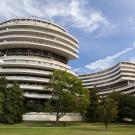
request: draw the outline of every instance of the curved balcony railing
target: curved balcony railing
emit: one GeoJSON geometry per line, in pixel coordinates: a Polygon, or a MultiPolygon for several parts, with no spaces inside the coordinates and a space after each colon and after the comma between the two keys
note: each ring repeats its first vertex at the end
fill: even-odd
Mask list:
{"type": "Polygon", "coordinates": [[[121,74],[119,74],[109,79],[104,80],[100,81],[91,82],[87,83],[84,83],[84,85],[90,85],[88,84],[93,85],[97,85],[102,83],[103,84],[108,84],[108,82],[113,81],[111,82],[116,81],[114,80],[121,76],[121,74]]]}
{"type": "Polygon", "coordinates": [[[106,70],[95,73],[82,75],[79,75],[80,79],[82,79],[83,80],[89,78],[87,79],[93,78],[97,78],[97,79],[103,76],[109,75],[113,73],[111,72],[114,72],[120,68],[120,66],[118,65],[115,66],[106,70]]]}
{"type": "Polygon", "coordinates": [[[23,95],[25,96],[23,97],[30,98],[43,99],[48,99],[52,97],[51,95],[43,94],[29,93],[24,93],[23,95]]]}
{"type": "MultiPolygon", "coordinates": [[[[54,28],[54,29],[50,29],[50,27],[43,27],[43,29],[47,29],[48,31],[50,30],[50,31],[54,31],[52,33],[56,33],[57,36],[59,34],[59,36],[65,38],[65,39],[70,39],[70,41],[72,41],[75,45],[78,41],[71,35],[69,33],[63,33],[59,31],[54,28]]],[[[12,25],[2,25],[0,26],[0,29],[1,27],[7,27],[12,25]]],[[[24,29],[31,29],[32,30],[35,31],[35,28],[32,29],[32,28],[30,28],[29,27],[24,29]]],[[[26,27],[28,24],[21,24],[21,26],[25,26],[26,27]]],[[[20,24],[17,25],[15,24],[13,24],[12,26],[20,26],[20,24]]],[[[21,29],[21,28],[12,28],[12,29],[21,29]]],[[[41,30],[38,30],[36,29],[36,31],[41,31],[41,30]]],[[[38,26],[36,26],[38,28],[38,26]]],[[[42,31],[44,32],[43,30],[42,31]]],[[[35,27],[35,26],[34,26],[35,27]]],[[[50,32],[51,33],[51,32],[50,32]]],[[[77,45],[76,46],[77,46],[77,45]]]]}
{"type": "Polygon", "coordinates": [[[67,56],[72,59],[77,58],[78,58],[78,56],[70,51],[67,50],[61,47],[54,45],[56,46],[46,43],[42,44],[42,43],[35,42],[25,41],[7,41],[3,42],[0,42],[0,46],[10,45],[10,47],[12,43],[15,47],[16,44],[24,44],[22,45],[26,44],[28,47],[28,44],[32,46],[32,45],[40,47],[40,46],[48,48],[50,50],[54,49],[52,50],[55,51],[53,50],[58,51],[60,51],[57,53],[62,53],[63,56],[65,53],[66,57],[67,57],[67,56]]]}
{"type": "Polygon", "coordinates": [[[49,81],[49,79],[48,78],[38,77],[22,76],[17,76],[13,75],[15,76],[6,76],[7,81],[8,80],[15,81],[22,81],[33,82],[37,82],[48,83],[49,81]]]}
{"type": "Polygon", "coordinates": [[[13,56],[4,56],[0,58],[4,61],[19,61],[17,60],[22,61],[30,61],[40,63],[47,63],[51,65],[53,64],[54,65],[62,67],[68,70],[72,69],[71,68],[68,64],[65,64],[55,60],[56,59],[50,58],[45,58],[34,56],[36,57],[32,56],[20,56],[16,55],[18,56],[15,55],[13,56]]]}
{"type": "Polygon", "coordinates": [[[11,68],[7,69],[3,68],[5,69],[0,69],[0,73],[2,74],[6,74],[4,75],[9,74],[28,74],[26,75],[30,74],[28,75],[34,75],[45,76],[49,76],[52,72],[40,70],[35,70],[37,69],[33,70],[35,69],[23,69],[19,68],[21,69],[17,68],[19,69],[15,68],[11,68]]]}
{"type": "Polygon", "coordinates": [[[44,90],[44,86],[33,85],[27,84],[20,84],[20,88],[23,89],[35,91],[43,91],[44,90]]]}
{"type": "Polygon", "coordinates": [[[78,53],[78,50],[73,47],[69,44],[64,43],[59,41],[59,40],[56,39],[58,38],[52,39],[45,36],[43,37],[44,36],[39,36],[24,34],[19,34],[17,35],[13,34],[15,35],[10,35],[0,36],[1,41],[3,38],[3,41],[10,38],[32,38],[33,39],[34,38],[38,40],[48,41],[53,42],[63,47],[63,46],[68,49],[74,53],[78,53]]]}
{"type": "Polygon", "coordinates": [[[109,83],[105,83],[98,85],[100,84],[94,85],[87,85],[83,84],[84,87],[89,88],[94,88],[95,86],[98,87],[108,86],[116,83],[124,80],[122,77],[118,79],[109,83]]]}
{"type": "Polygon", "coordinates": [[[70,73],[74,75],[76,74],[70,70],[65,68],[65,67],[58,65],[44,62],[38,61],[24,60],[19,60],[21,61],[17,60],[18,61],[12,60],[4,60],[4,62],[2,63],[0,63],[0,65],[8,67],[8,66],[13,67],[12,65],[16,65],[20,67],[24,66],[23,65],[27,67],[30,67],[28,66],[33,67],[39,67],[43,69],[50,69],[55,70],[53,69],[58,69],[69,72],[70,73]]]}
{"type": "Polygon", "coordinates": [[[119,73],[120,73],[121,70],[119,68],[117,71],[113,73],[108,75],[108,74],[102,77],[98,78],[95,77],[95,78],[83,80],[82,79],[83,83],[89,82],[88,81],[90,82],[91,81],[99,82],[101,79],[105,81],[104,82],[108,80],[108,78],[113,78],[111,77],[119,73]]]}
{"type": "MultiPolygon", "coordinates": [[[[117,88],[117,89],[108,89],[108,91],[102,91],[101,92],[99,91],[99,94],[109,94],[109,93],[112,93],[114,90],[115,92],[122,92],[122,93],[125,93],[125,94],[128,93],[129,90],[126,89],[128,89],[131,88],[135,86],[135,84],[130,84],[131,85],[124,86],[120,88],[117,88]],[[127,90],[127,91],[126,90],[127,90]]],[[[133,90],[135,91],[134,87],[133,90]]],[[[131,93],[129,92],[129,93],[131,93]]]]}

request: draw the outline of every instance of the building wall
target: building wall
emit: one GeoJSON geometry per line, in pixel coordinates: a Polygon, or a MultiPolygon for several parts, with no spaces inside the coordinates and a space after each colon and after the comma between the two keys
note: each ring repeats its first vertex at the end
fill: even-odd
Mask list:
{"type": "Polygon", "coordinates": [[[83,82],[83,86],[87,88],[92,88],[96,87],[98,89],[99,95],[103,97],[107,95],[109,93],[114,91],[118,91],[124,94],[135,94],[135,64],[130,62],[121,62],[116,65],[108,69],[104,70],[103,71],[90,74],[85,74],[79,75],[79,77],[83,82]]]}
{"type": "Polygon", "coordinates": [[[50,92],[43,93],[43,88],[48,84],[49,80],[49,75],[56,69],[60,69],[68,72],[72,74],[77,75],[73,72],[68,64],[69,61],[78,58],[78,41],[66,30],[62,27],[58,25],[48,21],[38,20],[40,19],[19,18],[21,19],[16,19],[10,20],[0,23],[0,76],[5,75],[10,85],[12,85],[15,80],[20,84],[20,86],[24,91],[24,97],[27,99],[41,99],[45,100],[50,98],[50,92]]]}
{"type": "MultiPolygon", "coordinates": [[[[33,113],[28,113],[24,115],[23,116],[23,120],[26,121],[56,121],[56,115],[55,114],[45,113],[39,113],[31,112],[33,113]]],[[[66,115],[61,118],[60,117],[60,121],[83,121],[84,120],[82,116],[78,113],[67,113],[66,115]]]]}

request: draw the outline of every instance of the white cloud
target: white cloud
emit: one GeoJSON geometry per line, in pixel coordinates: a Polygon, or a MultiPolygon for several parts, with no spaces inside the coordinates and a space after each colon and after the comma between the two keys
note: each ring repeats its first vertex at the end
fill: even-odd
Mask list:
{"type": "Polygon", "coordinates": [[[71,25],[73,27],[79,28],[82,30],[87,31],[91,33],[97,31],[101,31],[103,32],[104,29],[109,29],[112,28],[110,23],[108,20],[101,12],[94,9],[88,4],[88,0],[42,0],[17,0],[13,2],[13,0],[3,0],[0,6],[0,18],[7,19],[16,17],[20,17],[33,16],[42,18],[47,19],[55,20],[55,21],[60,23],[61,24],[67,24],[67,26],[71,25]]]}
{"type": "Polygon", "coordinates": [[[97,71],[98,70],[102,70],[107,68],[111,66],[113,65],[111,64],[114,64],[116,59],[133,50],[134,48],[135,50],[135,43],[133,43],[133,46],[129,48],[127,48],[124,50],[120,52],[119,52],[116,54],[112,56],[109,56],[103,59],[96,61],[93,63],[91,63],[85,66],[85,68],[89,68],[88,69],[97,71]]]}
{"type": "Polygon", "coordinates": [[[130,32],[135,33],[135,17],[134,16],[130,16],[126,21],[125,26],[125,30],[126,32],[130,32]]]}
{"type": "MultiPolygon", "coordinates": [[[[82,67],[78,68],[72,70],[75,71],[79,73],[83,73],[92,72],[100,71],[110,67],[118,62],[119,62],[120,58],[124,56],[126,54],[130,52],[134,49],[135,49],[135,41],[132,46],[132,47],[127,48],[115,54],[116,55],[109,56],[103,59],[98,60],[94,62],[84,66],[85,67],[82,67]]],[[[135,62],[135,57],[132,57],[129,61],[135,62]]]]}

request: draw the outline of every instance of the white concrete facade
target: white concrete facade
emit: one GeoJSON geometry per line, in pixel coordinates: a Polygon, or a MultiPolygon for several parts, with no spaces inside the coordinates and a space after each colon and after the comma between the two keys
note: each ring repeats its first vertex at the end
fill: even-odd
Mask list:
{"type": "Polygon", "coordinates": [[[45,99],[50,98],[49,94],[43,94],[43,89],[45,85],[49,83],[49,75],[56,69],[60,69],[68,72],[75,75],[71,70],[70,66],[68,66],[68,61],[74,59],[78,58],[78,41],[66,30],[60,26],[51,22],[37,19],[23,18],[18,19],[14,19],[0,23],[0,76],[5,75],[11,86],[14,81],[16,81],[19,83],[21,88],[24,90],[24,97],[28,99],[45,99]]]}
{"type": "Polygon", "coordinates": [[[108,69],[103,71],[90,74],[85,74],[79,75],[79,77],[83,82],[83,86],[87,88],[92,88],[96,87],[98,90],[98,92],[101,97],[105,97],[108,94],[114,91],[118,91],[122,93],[123,94],[130,94],[135,95],[135,63],[127,62],[121,62],[116,65],[108,69]]]}
{"type": "MultiPolygon", "coordinates": [[[[32,113],[27,113],[23,115],[23,120],[26,121],[50,121],[48,122],[53,121],[51,122],[56,121],[56,116],[53,112],[52,114],[48,113],[42,113],[30,112],[32,113]]],[[[82,114],[76,113],[67,113],[66,115],[61,118],[60,117],[60,121],[84,121],[84,118],[80,115],[82,114]]]]}

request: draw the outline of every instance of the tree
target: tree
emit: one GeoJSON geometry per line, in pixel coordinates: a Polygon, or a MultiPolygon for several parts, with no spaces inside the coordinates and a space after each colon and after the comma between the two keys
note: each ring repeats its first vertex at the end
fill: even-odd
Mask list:
{"type": "Polygon", "coordinates": [[[80,113],[86,112],[89,103],[88,94],[88,90],[82,87],[82,81],[77,77],[71,74],[66,72],[67,71],[55,70],[50,76],[50,85],[47,86],[49,87],[45,87],[45,90],[51,90],[52,94],[52,95],[49,101],[48,101],[46,106],[50,112],[55,112],[56,116],[56,123],[58,123],[60,118],[64,116],[66,113],[71,112],[82,112],[80,113]]]}
{"type": "Polygon", "coordinates": [[[23,106],[23,96],[22,91],[17,83],[14,83],[13,86],[8,87],[6,78],[5,77],[1,77],[0,80],[0,121],[1,123],[10,124],[14,123],[19,122],[22,120],[23,106]]]}
{"type": "Polygon", "coordinates": [[[98,102],[99,100],[97,90],[96,88],[92,88],[94,89],[89,89],[89,98],[90,102],[89,106],[87,110],[86,117],[87,120],[91,122],[95,122],[98,121],[98,111],[97,113],[98,109],[97,111],[98,106],[98,102]]]}
{"type": "Polygon", "coordinates": [[[28,99],[25,99],[24,103],[25,103],[24,109],[25,107],[25,112],[43,112],[44,110],[44,101],[38,100],[39,99],[35,100],[31,99],[32,100],[28,99]]]}
{"type": "Polygon", "coordinates": [[[22,115],[24,111],[24,98],[22,88],[21,90],[19,84],[15,82],[12,86],[8,88],[8,92],[10,92],[10,94],[8,94],[9,104],[8,104],[10,107],[11,109],[12,107],[10,115],[12,115],[13,124],[14,123],[21,122],[22,120],[22,115]]]}
{"type": "Polygon", "coordinates": [[[104,123],[106,129],[107,131],[109,123],[113,121],[117,118],[118,110],[118,102],[116,101],[112,98],[111,99],[111,95],[109,95],[103,102],[99,107],[99,109],[98,107],[101,119],[104,123]]]}
{"type": "Polygon", "coordinates": [[[6,107],[5,109],[6,105],[6,101],[5,98],[6,100],[7,86],[7,81],[5,77],[6,76],[2,76],[0,79],[0,122],[2,122],[2,124],[5,120],[5,116],[4,115],[5,111],[6,107]]]}
{"type": "Polygon", "coordinates": [[[119,108],[119,117],[121,121],[125,118],[128,118],[132,120],[132,122],[135,122],[135,97],[130,95],[122,95],[120,99],[119,108]]]}

